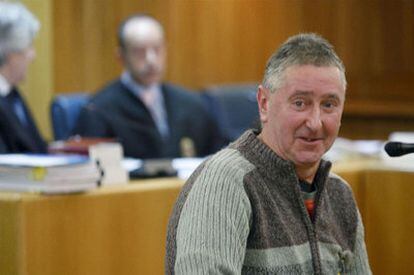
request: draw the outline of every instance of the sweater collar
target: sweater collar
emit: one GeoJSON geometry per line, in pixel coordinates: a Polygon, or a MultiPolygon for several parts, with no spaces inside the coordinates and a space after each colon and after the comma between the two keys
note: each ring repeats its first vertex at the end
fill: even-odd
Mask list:
{"type": "MultiPolygon", "coordinates": [[[[257,136],[260,133],[256,130],[250,129],[245,132],[242,136],[231,145],[240,150],[245,157],[251,162],[257,166],[259,170],[263,169],[266,174],[274,175],[271,171],[278,171],[279,176],[286,178],[295,176],[295,181],[298,182],[294,163],[291,161],[285,160],[280,157],[268,146],[260,140],[257,136]]],[[[315,176],[315,181],[319,182],[325,180],[331,168],[331,163],[322,159],[320,163],[319,167],[315,176]]]]}

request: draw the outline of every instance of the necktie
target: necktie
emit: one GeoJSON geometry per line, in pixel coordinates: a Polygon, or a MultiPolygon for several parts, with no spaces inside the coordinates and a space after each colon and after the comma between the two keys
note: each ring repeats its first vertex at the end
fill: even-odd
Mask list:
{"type": "Polygon", "coordinates": [[[141,94],[141,98],[144,103],[149,110],[151,110],[153,107],[155,99],[155,95],[154,94],[151,90],[152,89],[144,89],[146,90],[142,90],[141,94]]]}
{"type": "Polygon", "coordinates": [[[164,138],[168,137],[168,127],[165,116],[165,112],[163,108],[162,104],[160,104],[160,100],[157,99],[157,93],[154,91],[150,89],[146,89],[141,92],[140,96],[142,100],[150,112],[153,119],[154,120],[158,130],[160,133],[164,138]]]}

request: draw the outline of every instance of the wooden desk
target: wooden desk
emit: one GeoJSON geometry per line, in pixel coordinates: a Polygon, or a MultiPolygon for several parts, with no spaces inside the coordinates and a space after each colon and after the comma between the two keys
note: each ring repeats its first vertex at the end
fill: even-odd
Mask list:
{"type": "MultiPolygon", "coordinates": [[[[54,275],[59,274],[93,275],[118,274],[163,274],[164,263],[166,228],[170,211],[184,182],[177,179],[159,179],[139,182],[132,184],[104,188],[83,194],[56,196],[43,196],[34,194],[0,193],[0,274],[54,275]]],[[[414,274],[414,266],[411,262],[414,255],[412,249],[414,242],[414,215],[411,209],[414,196],[414,173],[393,171],[372,162],[354,163],[335,166],[334,170],[348,181],[353,189],[365,223],[367,246],[371,264],[374,274],[414,274]]]]}
{"type": "Polygon", "coordinates": [[[414,173],[410,172],[396,171],[380,163],[379,162],[359,162],[343,165],[338,165],[334,170],[349,182],[353,190],[362,215],[365,227],[365,238],[371,266],[373,274],[382,274],[386,275],[391,274],[414,274],[414,266],[413,262],[414,256],[414,213],[412,210],[414,199],[414,173]]]}
{"type": "Polygon", "coordinates": [[[145,181],[139,183],[103,188],[89,193],[59,196],[43,196],[34,194],[0,193],[0,274],[8,274],[51,275],[60,274],[76,275],[135,274],[163,274],[166,228],[171,209],[182,186],[183,182],[177,179],[162,179],[145,181]]]}

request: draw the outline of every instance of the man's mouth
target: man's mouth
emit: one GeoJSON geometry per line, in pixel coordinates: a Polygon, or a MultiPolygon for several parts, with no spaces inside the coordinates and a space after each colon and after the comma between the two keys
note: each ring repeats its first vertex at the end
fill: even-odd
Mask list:
{"type": "Polygon", "coordinates": [[[321,138],[314,138],[300,137],[300,139],[308,143],[312,143],[315,142],[320,141],[323,139],[321,138]]]}

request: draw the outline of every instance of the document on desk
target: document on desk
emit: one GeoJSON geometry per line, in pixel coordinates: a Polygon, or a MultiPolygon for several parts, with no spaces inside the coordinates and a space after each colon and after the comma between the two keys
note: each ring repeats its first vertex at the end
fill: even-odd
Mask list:
{"type": "Polygon", "coordinates": [[[85,163],[85,162],[90,161],[88,157],[81,155],[53,155],[31,154],[0,154],[0,165],[7,166],[32,167],[50,167],[66,165],[85,163]]]}
{"type": "Polygon", "coordinates": [[[101,177],[101,173],[95,162],[91,161],[86,156],[70,155],[56,155],[6,154],[0,156],[0,190],[28,192],[37,192],[51,194],[78,192],[96,188],[101,177]]]}
{"type": "Polygon", "coordinates": [[[177,159],[173,159],[172,164],[173,168],[177,170],[177,175],[180,179],[187,180],[198,166],[206,159],[204,158],[175,158],[177,159]]]}

